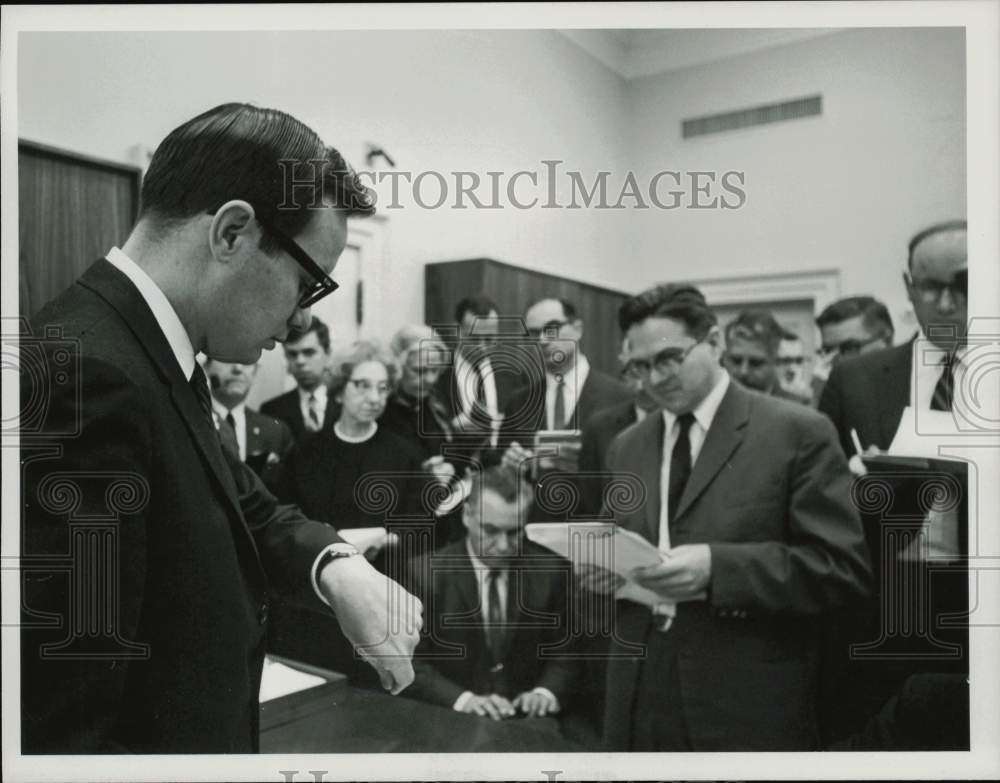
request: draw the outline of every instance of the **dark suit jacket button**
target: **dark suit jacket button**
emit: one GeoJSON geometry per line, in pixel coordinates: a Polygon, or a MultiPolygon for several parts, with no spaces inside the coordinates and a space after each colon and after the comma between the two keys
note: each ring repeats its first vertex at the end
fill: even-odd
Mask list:
{"type": "Polygon", "coordinates": [[[257,617],[259,624],[263,625],[267,622],[269,613],[269,606],[266,601],[262,602],[259,608],[257,617]]]}

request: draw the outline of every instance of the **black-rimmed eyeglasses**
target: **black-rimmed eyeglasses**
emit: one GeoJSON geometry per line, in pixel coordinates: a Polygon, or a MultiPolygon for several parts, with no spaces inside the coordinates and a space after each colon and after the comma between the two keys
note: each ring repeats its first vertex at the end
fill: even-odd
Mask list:
{"type": "MultiPolygon", "coordinates": [[[[268,233],[284,251],[288,253],[312,278],[312,283],[305,287],[301,294],[297,307],[303,309],[309,308],[321,299],[338,289],[338,285],[303,248],[288,235],[257,214],[256,219],[264,231],[268,233]]],[[[212,216],[219,210],[217,208],[208,212],[212,216]]]]}
{"type": "Polygon", "coordinates": [[[632,359],[627,362],[622,373],[637,380],[645,380],[649,378],[653,368],[661,375],[678,370],[690,354],[704,340],[698,340],[685,349],[675,348],[664,349],[653,356],[651,360],[645,359],[632,359]]]}

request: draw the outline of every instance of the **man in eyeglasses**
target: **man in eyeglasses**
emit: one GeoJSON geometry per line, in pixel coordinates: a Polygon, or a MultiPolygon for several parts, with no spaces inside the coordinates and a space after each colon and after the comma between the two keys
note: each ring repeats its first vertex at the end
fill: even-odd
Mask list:
{"type": "MultiPolygon", "coordinates": [[[[825,326],[823,345],[843,354],[845,342],[858,345],[855,358],[835,364],[820,400],[820,409],[830,417],[837,428],[845,453],[852,456],[856,451],[849,433],[855,429],[863,446],[887,449],[895,436],[904,407],[950,410],[956,374],[960,372],[968,320],[967,231],[966,221],[953,221],[932,226],[916,234],[909,242],[907,252],[907,270],[902,274],[908,296],[920,326],[920,335],[902,345],[883,351],[868,346],[882,347],[892,339],[891,322],[887,325],[880,319],[870,318],[864,332],[872,336],[863,341],[857,332],[849,332],[848,321],[825,326]],[[925,360],[924,353],[929,348],[937,353],[937,361],[925,360]],[[911,384],[913,366],[917,366],[916,385],[911,384]]],[[[879,309],[868,304],[863,313],[848,320],[860,324],[879,309]]]]}
{"type": "Polygon", "coordinates": [[[662,284],[629,300],[628,364],[661,408],[615,438],[606,459],[610,471],[640,476],[646,491],[645,503],[619,517],[618,524],[645,537],[661,551],[662,563],[632,573],[635,582],[656,594],[649,602],[618,601],[617,630],[609,658],[604,729],[609,749],[647,751],[807,750],[818,747],[816,668],[823,620],[832,609],[858,601],[869,589],[870,571],[860,521],[850,501],[850,474],[830,422],[812,409],[750,392],[733,382],[720,362],[722,348],[717,319],[696,287],[662,284]],[[643,658],[628,657],[625,644],[646,646],[643,658]]]}
{"type": "MultiPolygon", "coordinates": [[[[581,442],[574,436],[568,436],[545,448],[559,449],[554,455],[536,454],[536,435],[542,431],[579,431],[596,411],[632,399],[630,390],[613,377],[593,367],[579,348],[584,326],[573,303],[565,299],[546,297],[531,304],[525,311],[524,322],[529,337],[538,340],[538,354],[542,362],[525,362],[529,381],[513,393],[505,411],[498,444],[504,451],[502,459],[508,465],[530,466],[538,480],[536,490],[539,500],[531,508],[530,522],[550,520],[543,481],[557,473],[564,474],[578,473],[581,442]]],[[[576,501],[567,511],[572,515],[584,512],[588,493],[584,478],[574,478],[576,501]]],[[[569,486],[561,482],[550,486],[569,486]]]]}
{"type": "Polygon", "coordinates": [[[825,307],[816,319],[821,337],[821,346],[816,358],[813,372],[817,400],[833,366],[841,360],[892,347],[894,335],[894,328],[890,313],[883,303],[871,296],[854,296],[838,300],[825,307]]]}
{"type": "MultiPolygon", "coordinates": [[[[413,681],[411,658],[420,625],[420,603],[377,571],[328,525],[306,519],[296,507],[280,505],[236,454],[223,446],[213,420],[209,384],[194,356],[247,364],[309,322],[310,305],[336,287],[329,276],[345,246],[348,216],[371,214],[374,204],[341,156],[301,122],[283,112],[234,103],[213,108],[173,130],[155,151],[143,182],[139,219],[122,248],[114,248],[35,318],[31,329],[39,339],[24,356],[59,382],[45,390],[47,418],[37,428],[46,448],[31,453],[38,436],[22,438],[27,466],[24,471],[21,702],[22,750],[27,753],[244,753],[258,750],[259,691],[272,590],[277,587],[308,606],[333,611],[346,635],[377,670],[384,687],[397,693],[413,681]]],[[[31,373],[23,374],[22,394],[34,394],[31,373]]]]}
{"type": "MultiPolygon", "coordinates": [[[[818,406],[835,424],[845,454],[856,454],[852,431],[867,454],[888,449],[900,426],[905,408],[951,412],[964,377],[968,312],[967,223],[961,220],[936,224],[917,233],[907,244],[907,267],[902,277],[921,332],[904,344],[884,350],[869,351],[834,365],[818,406]]],[[[947,653],[929,654],[920,634],[885,640],[895,653],[884,660],[853,660],[842,676],[846,687],[839,689],[846,702],[863,705],[853,713],[867,718],[911,673],[928,671],[968,674],[968,625],[938,626],[942,615],[960,616],[968,612],[968,571],[963,559],[967,554],[968,519],[962,503],[955,509],[926,511],[920,501],[922,474],[910,471],[909,478],[886,476],[891,483],[896,535],[882,536],[882,515],[865,519],[866,530],[871,531],[870,545],[878,571],[878,583],[889,585],[889,591],[910,588],[907,594],[876,595],[867,613],[857,613],[844,632],[852,643],[870,642],[886,635],[880,612],[907,612],[898,623],[928,628],[935,639],[953,646],[947,653]],[[892,570],[901,568],[909,575],[904,586],[892,577],[892,570]],[[900,521],[908,518],[916,521],[910,531],[899,530],[900,521]]],[[[845,734],[861,727],[849,717],[836,716],[845,734]]]]}

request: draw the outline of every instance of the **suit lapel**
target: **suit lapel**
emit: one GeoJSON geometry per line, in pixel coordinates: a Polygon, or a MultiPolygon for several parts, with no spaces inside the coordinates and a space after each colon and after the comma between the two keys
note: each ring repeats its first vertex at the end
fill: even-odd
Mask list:
{"type": "Polygon", "coordinates": [[[887,350],[882,368],[880,388],[874,390],[879,401],[879,417],[878,421],[879,445],[883,448],[888,448],[894,438],[900,422],[903,409],[910,405],[912,374],[913,339],[903,345],[887,350]]]}
{"type": "Polygon", "coordinates": [[[642,428],[640,437],[638,437],[639,452],[636,457],[639,476],[647,492],[646,501],[643,505],[647,538],[656,545],[659,538],[661,490],[661,466],[665,426],[662,413],[658,412],[643,420],[638,426],[642,428]]]}
{"type": "Polygon", "coordinates": [[[207,420],[194,392],[185,378],[169,344],[145,301],[128,278],[102,258],[79,280],[80,284],[97,294],[121,315],[124,322],[135,335],[164,381],[169,384],[172,402],[224,494],[247,536],[252,537],[242,514],[233,477],[224,459],[218,437],[211,423],[207,420]]]}
{"type": "Polygon", "coordinates": [[[681,498],[674,521],[679,520],[694,501],[705,489],[719,471],[727,462],[729,457],[742,441],[744,434],[744,428],[749,418],[750,395],[738,387],[735,381],[731,381],[706,435],[705,439],[681,498]]]}

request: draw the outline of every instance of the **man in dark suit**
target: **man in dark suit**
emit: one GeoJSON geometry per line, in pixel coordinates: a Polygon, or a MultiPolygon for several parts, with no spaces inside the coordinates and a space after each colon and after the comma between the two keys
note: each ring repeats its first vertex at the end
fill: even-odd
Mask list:
{"type": "Polygon", "coordinates": [[[576,686],[576,663],[568,656],[571,631],[567,616],[568,563],[523,538],[523,506],[531,501],[531,488],[513,469],[498,465],[472,475],[470,491],[462,512],[467,537],[413,561],[408,586],[423,600],[427,613],[426,629],[413,659],[417,677],[408,695],[471,714],[499,720],[521,714],[532,717],[558,714],[566,705],[576,686]]]}
{"type": "Polygon", "coordinates": [[[818,404],[824,386],[833,367],[843,360],[893,347],[894,327],[890,313],[883,303],[871,296],[853,296],[840,299],[825,307],[815,320],[820,332],[821,344],[813,370],[812,386],[814,403],[818,404]]]}
{"type": "MultiPolygon", "coordinates": [[[[536,366],[529,364],[527,368],[532,374],[528,383],[513,393],[505,411],[498,445],[503,452],[502,459],[509,465],[531,462],[540,487],[546,478],[578,472],[580,443],[571,440],[559,445],[560,453],[549,455],[534,452],[536,433],[545,430],[579,430],[596,411],[632,399],[632,392],[615,378],[590,366],[588,359],[578,348],[583,332],[583,324],[573,304],[566,299],[546,298],[533,303],[526,311],[524,321],[529,336],[537,340],[541,362],[536,366]]],[[[537,504],[531,508],[529,521],[548,520],[549,499],[543,487],[537,504]]],[[[578,477],[572,480],[577,500],[570,513],[577,514],[584,510],[587,481],[578,477]]],[[[560,480],[550,486],[569,486],[560,480]]],[[[487,462],[497,457],[487,454],[487,462]]]]}
{"type": "Polygon", "coordinates": [[[261,404],[261,411],[265,414],[284,421],[290,428],[296,441],[302,440],[306,436],[319,431],[330,432],[339,415],[329,397],[326,383],[330,358],[330,338],[328,326],[314,315],[305,330],[291,332],[283,346],[288,371],[295,379],[297,387],[261,404]]]}
{"type": "Polygon", "coordinates": [[[501,431],[501,445],[506,446],[515,441],[527,447],[538,430],[577,430],[598,410],[631,399],[632,393],[619,380],[590,366],[588,359],[578,348],[583,334],[583,324],[573,304],[566,299],[546,298],[534,303],[526,310],[524,320],[529,336],[539,341],[542,365],[534,368],[528,383],[513,393],[504,412],[504,419],[501,431]]]}
{"type": "Polygon", "coordinates": [[[235,449],[242,461],[250,465],[272,492],[280,485],[282,464],[295,442],[288,425],[278,419],[261,414],[246,406],[245,402],[258,368],[258,364],[230,363],[207,359],[204,366],[212,390],[213,410],[222,443],[235,449]]]}
{"type": "MultiPolygon", "coordinates": [[[[644,387],[642,378],[630,371],[623,370],[622,375],[625,384],[634,395],[634,399],[623,401],[601,409],[592,414],[582,427],[579,466],[581,474],[607,474],[606,456],[610,444],[618,434],[630,426],[645,418],[648,413],[658,409],[656,402],[644,387]]],[[[599,514],[602,507],[602,496],[607,483],[606,479],[589,479],[583,483],[582,511],[589,515],[599,514]]],[[[628,340],[624,339],[622,357],[628,355],[628,340]]]]}
{"type": "Polygon", "coordinates": [[[397,693],[413,679],[410,658],[419,626],[419,603],[369,565],[327,525],[307,520],[295,507],[279,505],[253,472],[222,444],[213,422],[208,381],[194,357],[200,350],[221,361],[250,363],[308,319],[310,304],[335,287],[329,276],[345,244],[347,213],[370,213],[372,204],[340,155],[300,122],[280,111],[226,103],[172,130],[155,152],[143,182],[140,218],[125,244],[94,264],[70,289],[43,308],[31,326],[38,340],[22,349],[36,367],[46,367],[59,382],[45,389],[34,388],[35,374],[22,375],[22,394],[46,394],[45,416],[22,421],[23,467],[21,681],[21,742],[25,753],[250,753],[258,748],[258,697],[271,588],[278,585],[307,605],[331,607],[347,636],[374,662],[385,687],[397,693]],[[294,204],[281,176],[288,161],[298,161],[294,204]]]}
{"type": "MultiPolygon", "coordinates": [[[[904,477],[881,476],[879,480],[892,482],[893,507],[886,513],[898,517],[891,525],[899,532],[900,518],[917,520],[909,536],[889,535],[881,514],[864,518],[880,585],[888,587],[874,596],[867,613],[853,613],[834,648],[845,670],[834,673],[844,705],[856,705],[831,716],[834,737],[858,730],[861,722],[911,674],[928,671],[968,674],[968,625],[938,625],[942,616],[968,613],[967,520],[965,496],[954,510],[928,512],[918,504],[925,478],[901,467],[904,477]],[[904,606],[907,622],[928,631],[906,636],[887,634],[881,617],[904,606]],[[844,651],[850,643],[867,644],[883,640],[884,655],[849,659],[844,651]],[[914,539],[916,543],[900,550],[899,542],[914,539]],[[925,584],[924,592],[913,592],[917,584],[925,584]]],[[[920,336],[893,348],[865,352],[834,364],[818,408],[833,421],[845,454],[855,455],[851,432],[855,431],[863,449],[876,452],[888,448],[896,436],[905,409],[950,411],[964,402],[953,390],[964,388],[967,321],[967,227],[964,220],[930,226],[910,239],[904,284],[921,329],[920,336]]],[[[852,459],[859,473],[865,470],[857,458],[852,459]]]]}
{"type": "Polygon", "coordinates": [[[640,374],[663,410],[625,431],[613,442],[607,460],[610,470],[639,474],[647,491],[646,502],[617,519],[620,525],[641,535],[661,549],[663,562],[632,574],[638,585],[652,591],[648,605],[619,600],[613,654],[644,644],[645,656],[611,657],[608,667],[605,734],[609,748],[650,751],[803,750],[818,747],[815,694],[820,625],[826,612],[866,595],[871,575],[858,516],[849,499],[850,475],[828,420],[807,407],[749,391],[732,382],[719,363],[722,347],[716,319],[698,290],[690,286],[665,285],[640,294],[628,334],[630,367],[640,374]]]}

